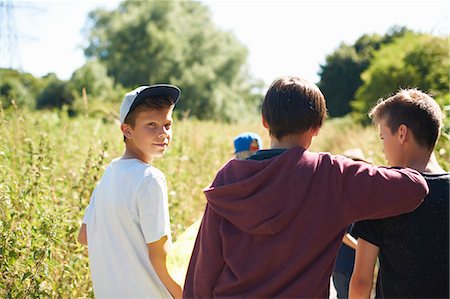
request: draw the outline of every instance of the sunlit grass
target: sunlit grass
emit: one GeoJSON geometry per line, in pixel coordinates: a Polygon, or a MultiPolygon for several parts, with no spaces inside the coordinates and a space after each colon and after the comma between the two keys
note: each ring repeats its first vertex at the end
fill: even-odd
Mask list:
{"type": "MultiPolygon", "coordinates": [[[[122,154],[124,146],[118,123],[111,118],[93,118],[82,116],[70,119],[65,111],[45,112],[0,111],[0,233],[0,296],[8,298],[33,297],[61,297],[65,298],[93,296],[86,249],[75,242],[81,220],[93,189],[104,169],[111,159],[122,154]]],[[[243,131],[254,131],[262,136],[265,148],[269,147],[269,139],[258,118],[254,121],[236,124],[228,124],[183,119],[175,120],[173,142],[164,158],[153,163],[165,173],[168,183],[171,221],[174,240],[202,215],[205,203],[202,191],[213,179],[218,169],[229,159],[233,157],[233,138],[243,131]]],[[[366,128],[353,124],[350,119],[328,120],[311,146],[311,150],[339,153],[352,148],[360,148],[368,160],[376,164],[385,164],[377,132],[371,127],[366,128]]],[[[448,140],[440,141],[437,151],[438,158],[444,167],[448,167],[450,144],[448,140]]]]}

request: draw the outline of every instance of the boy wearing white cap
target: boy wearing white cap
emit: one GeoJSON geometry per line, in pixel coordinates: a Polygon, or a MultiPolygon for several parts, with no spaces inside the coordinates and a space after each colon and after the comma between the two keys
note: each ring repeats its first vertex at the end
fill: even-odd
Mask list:
{"type": "Polygon", "coordinates": [[[163,173],[151,165],[152,160],[163,156],[171,140],[172,134],[172,111],[180,96],[179,87],[161,84],[160,85],[142,86],[126,94],[120,108],[120,121],[126,149],[122,157],[114,159],[108,166],[92,195],[89,205],[86,209],[78,239],[83,244],[88,245],[89,259],[95,297],[181,298],[182,289],[169,275],[166,266],[166,256],[171,240],[166,181],[163,173]]]}

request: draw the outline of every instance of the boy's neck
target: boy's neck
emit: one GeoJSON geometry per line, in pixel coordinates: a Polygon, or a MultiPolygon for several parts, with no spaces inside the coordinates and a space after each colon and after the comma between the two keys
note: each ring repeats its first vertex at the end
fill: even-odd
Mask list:
{"type": "Polygon", "coordinates": [[[429,173],[446,173],[446,172],[439,164],[435,156],[434,152],[433,152],[430,157],[426,166],[424,172],[429,173]]]}
{"type": "Polygon", "coordinates": [[[308,134],[305,133],[303,134],[288,135],[281,138],[280,140],[275,137],[271,135],[270,137],[271,141],[271,145],[270,148],[273,149],[288,149],[296,147],[302,147],[306,149],[310,146],[313,137],[308,134]]]}
{"type": "Polygon", "coordinates": [[[147,164],[151,164],[152,160],[152,157],[150,157],[142,152],[133,147],[132,145],[126,144],[126,148],[124,153],[122,157],[122,159],[137,159],[147,164]]]}
{"type": "Polygon", "coordinates": [[[433,173],[446,173],[440,166],[435,157],[434,152],[430,152],[423,148],[417,148],[405,154],[405,166],[416,170],[420,172],[433,173]]]}

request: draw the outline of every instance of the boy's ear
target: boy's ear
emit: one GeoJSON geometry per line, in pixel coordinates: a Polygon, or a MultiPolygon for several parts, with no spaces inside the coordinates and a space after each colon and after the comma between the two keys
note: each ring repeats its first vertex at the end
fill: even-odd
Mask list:
{"type": "Polygon", "coordinates": [[[126,138],[130,138],[132,137],[132,133],[130,125],[129,125],[125,123],[121,124],[121,129],[123,133],[123,134],[126,138]]]}
{"type": "Polygon", "coordinates": [[[398,135],[399,141],[401,144],[405,143],[406,140],[408,136],[409,131],[407,126],[405,124],[401,124],[398,129],[398,135]]]}
{"type": "Polygon", "coordinates": [[[269,129],[269,126],[266,119],[265,120],[264,116],[262,116],[262,123],[264,127],[264,128],[269,129]]]}

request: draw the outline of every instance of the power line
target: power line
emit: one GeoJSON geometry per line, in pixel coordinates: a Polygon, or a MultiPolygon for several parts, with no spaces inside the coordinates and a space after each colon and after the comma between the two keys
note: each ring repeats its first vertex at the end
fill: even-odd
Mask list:
{"type": "Polygon", "coordinates": [[[5,67],[14,68],[21,68],[20,54],[18,49],[17,42],[18,39],[15,24],[13,8],[11,1],[7,0],[0,0],[0,64],[5,67]]]}
{"type": "Polygon", "coordinates": [[[19,34],[16,25],[14,11],[16,9],[29,9],[40,10],[39,8],[33,7],[24,2],[18,3],[14,3],[10,0],[0,0],[0,67],[20,69],[22,68],[22,64],[19,46],[19,38],[31,40],[36,39],[32,36],[19,34]]]}

